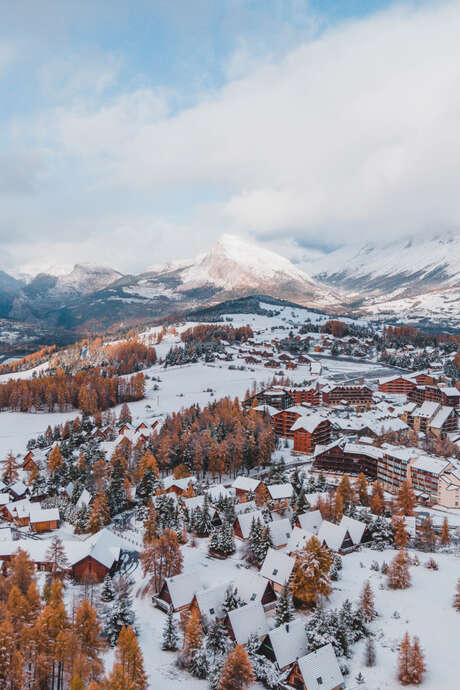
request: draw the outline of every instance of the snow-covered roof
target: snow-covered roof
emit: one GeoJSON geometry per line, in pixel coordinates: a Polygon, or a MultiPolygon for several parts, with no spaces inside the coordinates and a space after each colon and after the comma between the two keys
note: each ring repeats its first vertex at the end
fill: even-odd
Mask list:
{"type": "Polygon", "coordinates": [[[254,500],[249,501],[235,504],[234,508],[236,517],[237,516],[247,512],[252,512],[257,511],[257,506],[254,500]]]}
{"type": "Polygon", "coordinates": [[[272,542],[274,547],[280,547],[288,543],[289,539],[291,536],[292,530],[290,520],[289,518],[284,518],[279,520],[275,520],[268,524],[269,529],[272,542]]]}
{"type": "Polygon", "coordinates": [[[173,486],[185,491],[189,486],[197,481],[196,477],[192,476],[187,477],[178,479],[175,478],[174,475],[169,475],[161,480],[166,491],[173,486]]]}
{"type": "Polygon", "coordinates": [[[234,581],[234,585],[240,598],[247,604],[254,603],[260,603],[261,601],[267,586],[267,580],[258,573],[244,569],[238,575],[234,581]]]}
{"type": "Polygon", "coordinates": [[[295,564],[295,559],[282,552],[269,548],[263,564],[260,570],[260,575],[269,580],[283,586],[288,582],[295,564]]]}
{"type": "Polygon", "coordinates": [[[268,413],[270,416],[274,416],[275,414],[280,413],[278,409],[268,404],[261,404],[251,408],[256,411],[268,413]]]}
{"type": "Polygon", "coordinates": [[[206,589],[201,589],[196,592],[196,598],[202,617],[208,622],[218,618],[224,617],[224,612],[222,607],[225,600],[226,591],[230,583],[226,582],[206,589]]]}
{"type": "Polygon", "coordinates": [[[233,497],[235,493],[234,489],[225,487],[223,484],[211,486],[205,490],[211,500],[215,502],[219,500],[220,497],[227,498],[233,497]]]}
{"type": "Polygon", "coordinates": [[[41,508],[41,506],[37,504],[31,504],[30,513],[29,511],[30,519],[30,523],[32,524],[40,522],[57,521],[60,519],[59,512],[58,508],[49,508],[47,509],[41,508]]]}
{"type": "Polygon", "coordinates": [[[8,487],[8,491],[12,492],[18,496],[22,496],[27,490],[27,488],[25,484],[20,480],[19,480],[14,483],[8,487]]]}
{"type": "Polygon", "coordinates": [[[284,412],[286,412],[294,414],[298,414],[302,416],[305,415],[306,409],[304,406],[300,405],[294,405],[282,410],[278,410],[277,413],[280,414],[284,412]]]}
{"type": "Polygon", "coordinates": [[[260,480],[254,479],[248,476],[240,475],[234,481],[232,485],[235,490],[251,491],[255,491],[260,484],[260,480]]]}
{"type": "Polygon", "coordinates": [[[0,505],[3,506],[11,502],[11,498],[9,494],[7,493],[0,493],[0,505]]]}
{"type": "Polygon", "coordinates": [[[289,483],[284,483],[280,484],[276,484],[267,486],[267,489],[272,499],[276,499],[291,498],[293,494],[293,486],[289,483]]]}
{"type": "Polygon", "coordinates": [[[333,690],[338,687],[343,683],[343,676],[332,646],[330,643],[302,657],[298,661],[299,669],[305,685],[308,690],[333,690]]]}
{"type": "Polygon", "coordinates": [[[383,458],[384,453],[381,449],[375,446],[370,445],[361,443],[346,443],[343,449],[345,453],[363,455],[377,459],[383,458]]]}
{"type": "Polygon", "coordinates": [[[288,554],[298,551],[303,550],[310,539],[315,535],[311,532],[295,526],[292,531],[292,533],[290,538],[284,551],[288,554]]]}
{"type": "Polygon", "coordinates": [[[411,464],[411,469],[417,469],[423,471],[428,472],[435,475],[439,475],[450,465],[449,461],[424,455],[418,458],[411,464]]]}
{"type": "Polygon", "coordinates": [[[353,542],[353,544],[358,545],[360,544],[363,536],[366,529],[366,523],[357,520],[348,516],[343,515],[339,526],[348,530],[348,532],[353,542]]]}
{"type": "Polygon", "coordinates": [[[414,416],[419,417],[430,419],[436,414],[440,407],[441,407],[439,403],[428,401],[424,401],[421,406],[414,411],[414,416]]]}
{"type": "Polygon", "coordinates": [[[251,634],[256,633],[259,638],[265,635],[268,631],[268,626],[263,606],[260,604],[249,604],[234,610],[230,611],[228,615],[232,630],[237,644],[246,644],[251,634]]]}
{"type": "Polygon", "coordinates": [[[30,508],[32,504],[28,498],[24,498],[10,503],[5,506],[6,510],[12,515],[20,519],[27,518],[29,515],[30,508]]]}
{"type": "Polygon", "coordinates": [[[291,427],[291,431],[302,430],[312,433],[321,423],[325,421],[325,417],[318,414],[311,414],[313,415],[300,417],[291,427]]]}
{"type": "Polygon", "coordinates": [[[451,414],[454,409],[453,407],[446,406],[442,406],[431,421],[430,426],[440,430],[451,414]]]}
{"type": "Polygon", "coordinates": [[[192,600],[195,594],[202,589],[202,584],[198,573],[194,572],[187,572],[166,579],[165,581],[171,598],[172,606],[176,609],[191,603],[192,600]]]}
{"type": "Polygon", "coordinates": [[[454,387],[442,387],[441,389],[443,393],[447,396],[452,397],[460,397],[460,390],[454,387]]]}
{"type": "Polygon", "coordinates": [[[249,513],[244,513],[237,516],[243,538],[246,539],[249,535],[251,529],[252,521],[259,519],[263,527],[264,523],[263,515],[260,510],[256,510],[249,513]]]}
{"type": "Polygon", "coordinates": [[[323,520],[318,533],[318,538],[321,543],[325,543],[331,550],[338,551],[341,547],[345,538],[347,530],[346,528],[332,523],[326,520],[323,520]]]}
{"type": "Polygon", "coordinates": [[[88,507],[92,499],[91,495],[87,489],[83,489],[82,493],[81,493],[76,505],[76,507],[80,509],[84,505],[88,507]]]}
{"type": "Polygon", "coordinates": [[[297,516],[300,526],[304,530],[312,533],[316,535],[318,532],[321,525],[323,519],[319,510],[312,510],[297,516]]]}
{"type": "Polygon", "coordinates": [[[303,618],[298,618],[288,623],[284,624],[270,631],[268,635],[279,668],[282,669],[306,654],[307,648],[307,641],[305,631],[305,622],[303,618]]]}
{"type": "Polygon", "coordinates": [[[13,538],[12,531],[11,527],[3,527],[1,528],[0,529],[0,541],[12,541],[13,538]]]}

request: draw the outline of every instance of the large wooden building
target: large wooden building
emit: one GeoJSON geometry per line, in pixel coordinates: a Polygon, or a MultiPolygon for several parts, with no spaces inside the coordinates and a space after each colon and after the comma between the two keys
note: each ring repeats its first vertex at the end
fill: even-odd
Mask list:
{"type": "Polygon", "coordinates": [[[387,377],[379,380],[379,391],[390,394],[407,395],[417,386],[417,382],[411,377],[396,375],[395,376],[387,377]]]}
{"type": "Polygon", "coordinates": [[[315,456],[313,466],[313,470],[320,472],[326,472],[339,475],[344,474],[355,476],[362,473],[370,480],[374,481],[377,477],[378,460],[384,455],[381,449],[369,444],[359,443],[349,443],[344,439],[340,439],[324,448],[321,448],[315,456]]]}
{"type": "Polygon", "coordinates": [[[324,405],[333,406],[345,402],[352,405],[363,405],[373,403],[373,393],[371,389],[363,385],[338,385],[336,386],[326,386],[322,391],[322,401],[324,405]]]}
{"type": "Polygon", "coordinates": [[[330,442],[331,430],[331,424],[329,420],[319,415],[312,415],[301,417],[296,421],[292,427],[294,441],[293,452],[306,453],[310,454],[313,453],[317,445],[326,445],[330,442]]]}
{"type": "Polygon", "coordinates": [[[292,428],[295,422],[300,418],[308,414],[308,409],[300,405],[294,405],[278,412],[272,416],[272,421],[275,433],[280,437],[293,438],[294,434],[292,428]]]}

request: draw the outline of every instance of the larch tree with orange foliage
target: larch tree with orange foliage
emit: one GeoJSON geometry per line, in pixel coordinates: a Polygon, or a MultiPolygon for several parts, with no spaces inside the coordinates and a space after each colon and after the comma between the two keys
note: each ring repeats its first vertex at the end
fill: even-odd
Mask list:
{"type": "Polygon", "coordinates": [[[144,669],[144,662],[137,638],[132,626],[128,626],[121,629],[117,644],[115,655],[115,676],[123,680],[122,688],[132,688],[132,690],[146,690],[148,686],[147,680],[147,676],[144,669]]]}
{"type": "Polygon", "coordinates": [[[162,585],[165,578],[180,574],[182,570],[183,557],[180,548],[179,542],[176,534],[173,530],[165,529],[160,537],[154,539],[151,543],[147,544],[141,555],[141,559],[144,576],[149,575],[149,587],[152,592],[157,593],[162,585]]]}
{"type": "Polygon", "coordinates": [[[396,500],[397,507],[399,511],[402,515],[410,516],[414,516],[414,509],[416,502],[415,494],[413,489],[410,483],[406,479],[401,485],[398,492],[396,500]]]}
{"type": "Polygon", "coordinates": [[[440,543],[443,547],[444,546],[448,545],[450,542],[450,535],[448,521],[446,516],[443,521],[443,522],[440,534],[440,543]]]}
{"type": "Polygon", "coordinates": [[[411,579],[409,569],[409,556],[407,550],[400,550],[390,563],[387,576],[388,580],[388,586],[392,589],[405,589],[410,586],[411,579]]]}
{"type": "Polygon", "coordinates": [[[83,600],[76,611],[74,628],[83,667],[79,669],[79,675],[86,682],[94,680],[98,681],[102,675],[104,666],[101,657],[101,655],[106,645],[101,636],[101,625],[96,611],[87,598],[83,600]]]}
{"type": "Polygon", "coordinates": [[[220,675],[219,681],[218,690],[242,690],[252,685],[255,681],[255,677],[252,665],[247,652],[243,645],[236,645],[228,654],[220,675]]]}
{"type": "Polygon", "coordinates": [[[370,502],[370,508],[372,512],[376,515],[383,515],[385,507],[384,494],[384,490],[382,484],[378,480],[373,483],[373,487],[370,502]]]}
{"type": "Polygon", "coordinates": [[[412,684],[419,685],[422,681],[426,668],[424,657],[419,641],[418,637],[414,637],[412,645],[407,631],[402,641],[400,648],[398,667],[398,678],[402,685],[408,685],[412,684]]]}
{"type": "Polygon", "coordinates": [[[361,595],[360,599],[361,609],[362,607],[364,621],[368,623],[375,619],[376,613],[374,603],[374,596],[369,580],[367,580],[364,585],[361,595]]]}
{"type": "Polygon", "coordinates": [[[393,516],[392,521],[392,528],[394,536],[394,544],[396,548],[400,548],[404,549],[407,545],[410,536],[406,526],[405,520],[403,516],[393,516]]]}
{"type": "Polygon", "coordinates": [[[58,445],[55,445],[52,449],[49,455],[48,460],[48,470],[50,474],[54,474],[57,469],[62,466],[63,462],[62,454],[60,449],[58,445]]]}
{"type": "Polygon", "coordinates": [[[110,512],[107,497],[104,491],[101,490],[94,499],[91,504],[91,508],[86,527],[86,531],[90,533],[96,533],[111,522],[110,512]]]}
{"type": "Polygon", "coordinates": [[[333,560],[331,552],[327,547],[322,545],[316,537],[312,537],[307,543],[304,550],[295,552],[295,567],[294,565],[291,587],[292,592],[295,602],[302,606],[313,607],[317,605],[323,598],[328,599],[331,590],[329,572],[333,560]]]}
{"type": "Polygon", "coordinates": [[[3,465],[3,469],[2,478],[5,483],[8,484],[14,483],[19,477],[18,464],[14,455],[10,452],[7,457],[3,465]]]}

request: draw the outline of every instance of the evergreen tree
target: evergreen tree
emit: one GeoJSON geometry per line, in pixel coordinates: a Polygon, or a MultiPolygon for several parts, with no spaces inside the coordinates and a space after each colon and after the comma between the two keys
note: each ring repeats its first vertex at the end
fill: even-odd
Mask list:
{"type": "Polygon", "coordinates": [[[140,500],[145,504],[155,493],[155,491],[159,484],[158,480],[155,475],[152,467],[148,467],[145,471],[143,475],[141,480],[136,489],[136,498],[140,500]]]}
{"type": "Polygon", "coordinates": [[[291,592],[288,584],[285,584],[281,592],[276,605],[275,622],[275,626],[277,627],[285,623],[288,623],[294,619],[295,615],[294,607],[291,592]]]}
{"type": "Polygon", "coordinates": [[[163,634],[162,649],[166,651],[176,651],[179,647],[179,636],[178,632],[177,623],[174,618],[173,610],[171,606],[168,611],[166,622],[163,630],[163,634]]]}
{"type": "Polygon", "coordinates": [[[231,583],[227,588],[224,601],[222,607],[223,612],[226,613],[235,609],[239,608],[246,603],[239,597],[238,592],[236,587],[235,589],[231,583]]]}
{"type": "Polygon", "coordinates": [[[295,498],[295,517],[304,514],[310,507],[308,502],[304,488],[302,486],[299,492],[295,498]]]}
{"type": "Polygon", "coordinates": [[[214,658],[219,655],[224,655],[227,653],[230,642],[223,625],[219,621],[215,620],[210,623],[207,633],[206,640],[206,648],[214,658]]]}
{"type": "Polygon", "coordinates": [[[123,626],[128,627],[134,625],[135,615],[132,606],[132,591],[133,583],[127,578],[120,575],[114,582],[115,596],[111,606],[107,609],[105,617],[103,633],[111,646],[115,646],[123,626]]]}
{"type": "Polygon", "coordinates": [[[338,554],[334,554],[332,563],[330,569],[329,574],[331,581],[335,581],[339,580],[340,572],[342,569],[342,557],[338,554]]]}
{"type": "Polygon", "coordinates": [[[373,638],[369,636],[366,641],[364,660],[364,662],[367,667],[371,667],[375,666],[376,662],[376,657],[375,646],[373,638]]]}
{"type": "Polygon", "coordinates": [[[220,676],[218,690],[243,690],[253,684],[254,680],[254,675],[252,666],[244,646],[240,645],[236,645],[228,654],[220,676]]]}
{"type": "Polygon", "coordinates": [[[58,578],[62,580],[67,577],[70,566],[69,562],[67,558],[63,543],[59,536],[55,535],[52,539],[45,557],[47,562],[51,564],[50,577],[54,579],[58,578]]]}
{"type": "Polygon", "coordinates": [[[249,562],[258,565],[263,562],[264,556],[261,560],[261,555],[263,551],[263,545],[262,547],[263,538],[262,533],[264,529],[259,517],[251,519],[252,521],[247,543],[247,558],[249,562]]]}
{"type": "Polygon", "coordinates": [[[115,590],[113,584],[112,577],[108,574],[104,577],[104,581],[100,596],[100,600],[105,603],[108,603],[114,600],[115,596],[115,590]]]}
{"type": "Polygon", "coordinates": [[[378,515],[369,525],[369,530],[372,536],[372,546],[377,550],[382,551],[393,544],[394,535],[390,525],[384,517],[378,515]]]}
{"type": "Polygon", "coordinates": [[[211,514],[209,508],[209,500],[207,494],[205,494],[204,501],[202,509],[197,507],[196,515],[194,521],[194,528],[197,534],[202,537],[207,536],[211,533],[213,527],[212,523],[211,514]]]}
{"type": "Polygon", "coordinates": [[[117,515],[126,508],[126,496],[124,487],[125,473],[123,466],[119,458],[115,458],[112,464],[108,494],[108,504],[111,516],[117,515]]]}

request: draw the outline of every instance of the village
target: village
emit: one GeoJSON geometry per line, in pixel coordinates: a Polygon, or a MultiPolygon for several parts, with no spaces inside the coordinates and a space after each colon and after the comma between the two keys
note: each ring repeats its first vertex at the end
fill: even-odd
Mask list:
{"type": "MultiPolygon", "coordinates": [[[[142,664],[150,687],[176,688],[180,681],[192,688],[260,687],[329,690],[380,690],[414,684],[431,689],[456,685],[438,650],[454,654],[460,628],[460,598],[458,560],[460,553],[460,391],[454,374],[456,349],[449,340],[427,343],[420,334],[390,332],[384,325],[330,318],[301,308],[261,306],[265,314],[227,314],[222,320],[171,324],[136,333],[136,341],[156,350],[142,365],[145,397],[91,413],[50,405],[47,410],[4,409],[3,467],[0,476],[0,561],[7,607],[9,582],[24,558],[34,567],[39,587],[49,587],[57,580],[65,584],[61,600],[72,611],[89,599],[99,620],[102,662],[80,678],[83,687],[99,688],[103,672],[120,653],[119,639],[125,628],[137,632],[142,664]]],[[[13,379],[26,390],[29,381],[53,375],[64,362],[73,367],[73,353],[62,352],[58,366],[50,358],[31,368],[1,374],[0,384],[13,379]]],[[[81,361],[90,356],[106,368],[107,351],[85,348],[81,361]]],[[[65,660],[60,674],[72,682],[72,661],[65,660]]],[[[121,377],[139,377],[139,369],[131,367],[121,377]]],[[[24,662],[24,674],[31,679],[35,671],[24,662]]]]}

